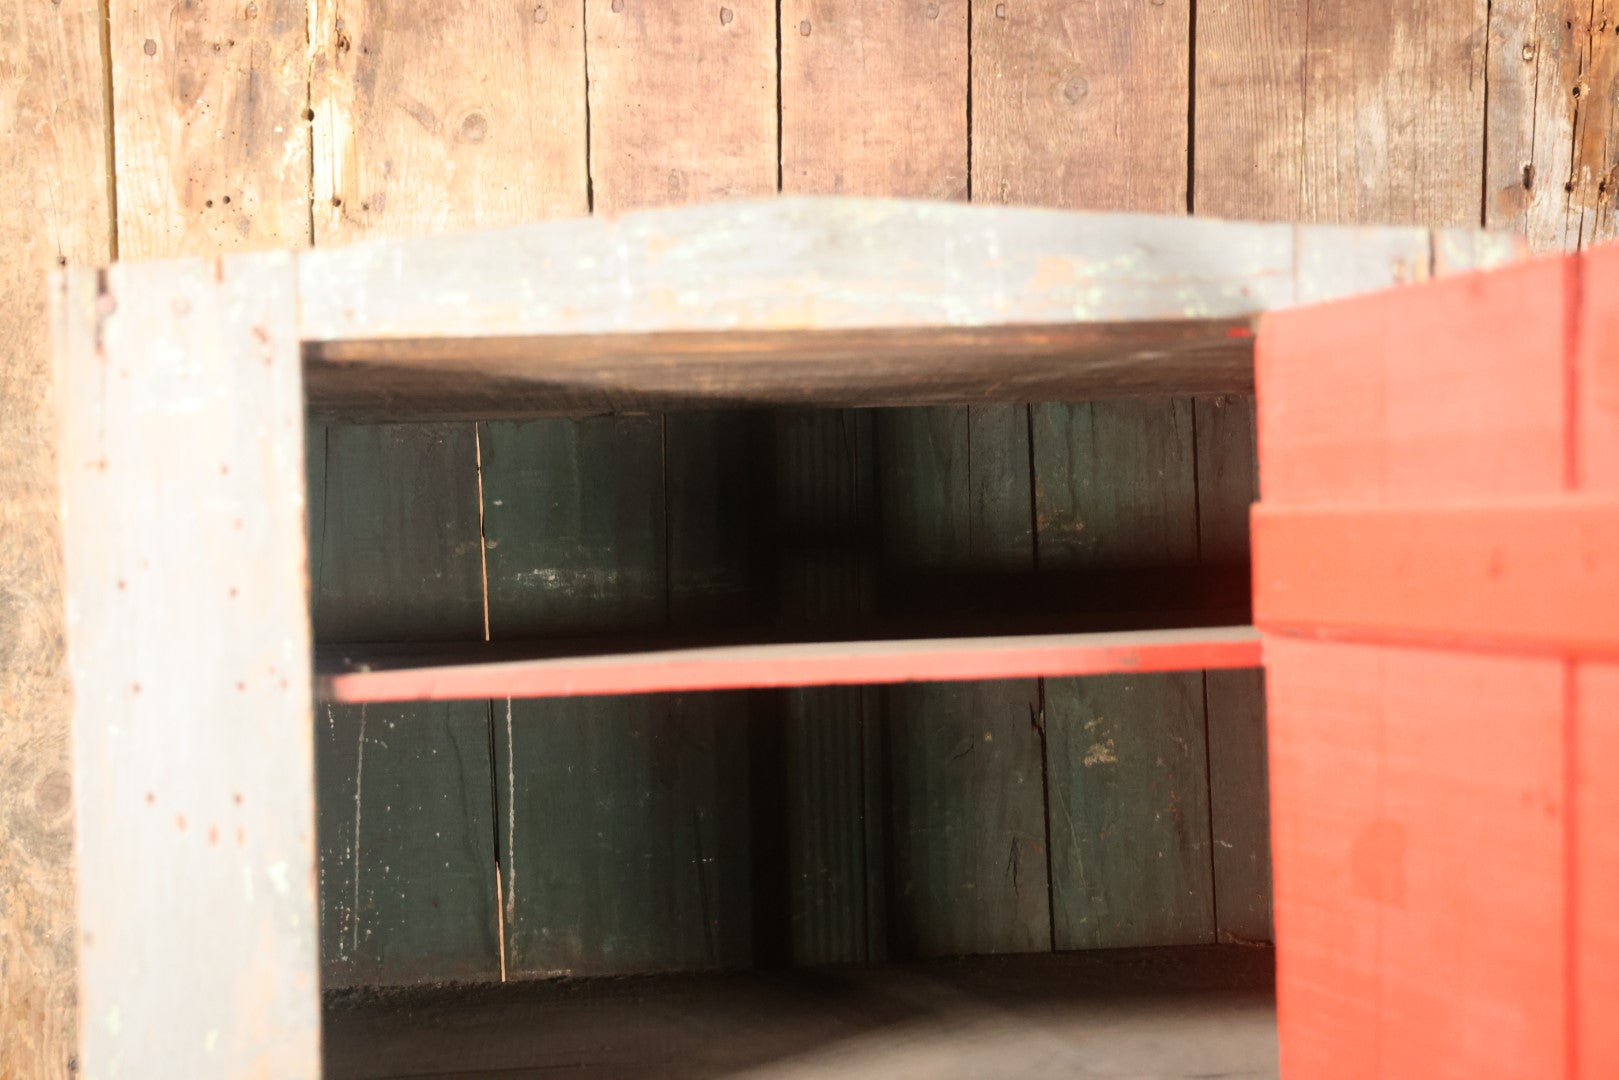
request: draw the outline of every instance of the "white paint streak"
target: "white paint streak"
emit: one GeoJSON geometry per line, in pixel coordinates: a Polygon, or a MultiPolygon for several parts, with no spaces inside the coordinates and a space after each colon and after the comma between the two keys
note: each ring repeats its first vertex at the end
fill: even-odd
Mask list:
{"type": "Polygon", "coordinates": [[[367,707],[362,703],[360,713],[355,792],[355,818],[353,848],[353,877],[352,906],[350,912],[351,938],[351,948],[357,952],[359,928],[359,906],[361,859],[360,854],[363,759],[367,707]]]}
{"type": "Polygon", "coordinates": [[[515,894],[515,772],[513,752],[513,711],[512,700],[509,696],[506,700],[506,718],[508,781],[508,834],[506,852],[507,883],[505,900],[508,921],[513,917],[515,894]]]}
{"type": "Polygon", "coordinates": [[[266,873],[276,894],[285,897],[288,893],[288,867],[286,861],[279,861],[266,868],[266,873]]]}

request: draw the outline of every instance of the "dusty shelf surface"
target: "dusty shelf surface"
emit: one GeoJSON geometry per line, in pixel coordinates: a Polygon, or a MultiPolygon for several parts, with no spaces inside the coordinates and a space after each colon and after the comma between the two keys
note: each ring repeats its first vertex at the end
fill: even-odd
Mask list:
{"type": "Polygon", "coordinates": [[[326,1076],[340,1080],[436,1080],[451,1077],[515,1080],[542,1077],[839,1080],[993,1078],[1257,1078],[1278,1076],[1272,950],[1238,945],[1031,955],[803,969],[334,992],[327,995],[325,1013],[326,1076]]]}

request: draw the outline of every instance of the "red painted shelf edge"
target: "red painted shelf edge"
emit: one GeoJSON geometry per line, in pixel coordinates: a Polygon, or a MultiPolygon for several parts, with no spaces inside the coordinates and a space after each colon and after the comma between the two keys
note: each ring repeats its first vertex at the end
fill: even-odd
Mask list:
{"type": "Polygon", "coordinates": [[[318,692],[322,700],[342,704],[492,698],[526,698],[809,686],[1076,676],[1260,667],[1261,639],[1252,626],[977,638],[725,646],[640,653],[444,665],[329,674],[319,679],[318,692]]]}

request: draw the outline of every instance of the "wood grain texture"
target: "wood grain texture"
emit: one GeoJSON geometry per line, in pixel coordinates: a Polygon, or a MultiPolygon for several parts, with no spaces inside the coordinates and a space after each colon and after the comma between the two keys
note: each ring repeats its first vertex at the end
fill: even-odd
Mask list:
{"type": "Polygon", "coordinates": [[[587,211],[583,0],[483,3],[371,3],[364,0],[312,0],[313,224],[322,246],[380,235],[421,235],[579,214],[587,211]]]}
{"type": "MultiPolygon", "coordinates": [[[[487,703],[479,701],[435,708],[330,706],[317,715],[317,774],[319,778],[323,977],[325,986],[390,985],[436,978],[495,978],[499,970],[487,703]]],[[[323,643],[363,640],[482,642],[484,623],[477,450],[471,425],[334,426],[311,430],[307,487],[313,499],[309,519],[314,632],[323,643]]]]}
{"type": "Polygon", "coordinates": [[[251,248],[303,246],[310,240],[308,90],[306,70],[307,6],[294,0],[255,0],[240,4],[113,4],[109,20],[114,138],[117,151],[118,252],[124,258],[210,253],[251,248]]]}
{"type": "Polygon", "coordinates": [[[168,1073],[317,1077],[320,1069],[318,920],[309,626],[304,541],[303,413],[292,258],[268,255],[75,273],[66,279],[66,337],[59,351],[63,412],[61,461],[69,612],[69,655],[74,684],[81,1009],[79,1068],[99,1078],[168,1073]]]}
{"type": "Polygon", "coordinates": [[[1536,3],[1525,0],[1506,0],[1490,4],[1485,223],[1525,233],[1536,252],[1577,250],[1616,236],[1615,206],[1619,199],[1619,16],[1619,7],[1608,0],[1536,3]]]}
{"type": "Polygon", "coordinates": [[[1177,214],[1186,209],[1190,6],[1186,0],[1124,5],[1049,5],[1030,0],[987,0],[973,3],[972,198],[993,203],[1019,203],[1080,209],[1117,209],[1177,214]]]}
{"type": "Polygon", "coordinates": [[[11,193],[0,213],[0,242],[7,254],[0,271],[0,791],[0,870],[0,1076],[67,1080],[75,1064],[76,1044],[71,706],[63,652],[64,613],[56,447],[57,421],[50,362],[45,273],[61,266],[101,265],[110,257],[109,169],[98,5],[80,0],[65,0],[61,5],[10,5],[0,12],[0,101],[5,101],[8,135],[0,145],[0,172],[11,193]]]}
{"type": "Polygon", "coordinates": [[[1481,0],[1416,8],[1384,0],[1371,4],[1299,6],[1218,0],[1198,4],[1195,104],[1194,211],[1201,213],[1310,221],[1420,223],[1434,226],[1472,224],[1478,220],[1484,125],[1485,3],[1481,0]]]}
{"type": "Polygon", "coordinates": [[[586,0],[587,47],[589,59],[590,158],[594,209],[608,214],[645,206],[670,205],[735,196],[756,196],[777,190],[776,138],[776,12],[765,0],[737,0],[722,11],[718,7],[659,3],[654,0],[586,0]]]}
{"type": "Polygon", "coordinates": [[[967,122],[968,22],[970,5],[964,0],[870,6],[853,0],[786,0],[781,7],[781,109],[782,191],[794,194],[841,194],[962,200],[967,194],[968,142],[967,122]]]}
{"type": "MultiPolygon", "coordinates": [[[[781,7],[781,190],[790,195],[827,194],[954,199],[966,197],[968,180],[968,4],[962,0],[875,5],[840,0],[790,0],[781,7]]],[[[885,736],[881,696],[873,689],[809,689],[785,694],[785,754],[790,784],[787,809],[794,845],[789,858],[794,958],[799,962],[880,959],[887,950],[885,736]]],[[[794,412],[778,423],[778,514],[785,544],[781,569],[782,619],[802,626],[829,625],[870,614],[876,603],[875,559],[877,507],[875,420],[870,411],[794,412]]],[[[941,348],[919,351],[918,358],[936,373],[949,364],[941,348]]],[[[856,362],[869,372],[880,363],[879,351],[867,347],[856,362]]],[[[905,383],[917,387],[928,377],[919,371],[905,383]]]]}

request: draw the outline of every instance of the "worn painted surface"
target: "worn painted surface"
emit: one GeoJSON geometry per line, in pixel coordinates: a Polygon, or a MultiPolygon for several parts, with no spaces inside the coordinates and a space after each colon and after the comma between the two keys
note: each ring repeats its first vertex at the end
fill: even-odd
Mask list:
{"type": "Polygon", "coordinates": [[[112,1078],[165,1074],[319,1076],[319,966],[310,636],[304,551],[303,414],[292,258],[271,255],[74,272],[63,279],[58,376],[63,395],[61,467],[67,576],[69,661],[73,679],[81,1014],[79,1067],[87,1077],[112,1078]]]}

